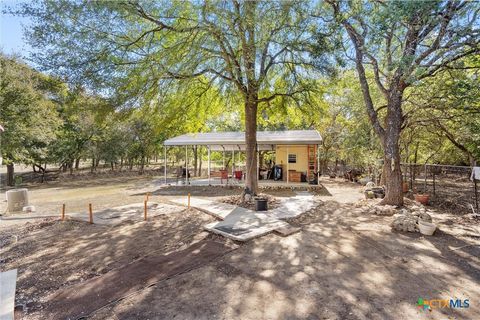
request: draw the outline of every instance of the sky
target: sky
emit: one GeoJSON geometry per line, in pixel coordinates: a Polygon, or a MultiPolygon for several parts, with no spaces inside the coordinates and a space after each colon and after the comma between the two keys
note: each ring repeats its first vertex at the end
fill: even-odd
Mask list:
{"type": "Polygon", "coordinates": [[[20,2],[19,1],[9,0],[0,0],[0,50],[7,54],[12,54],[14,53],[24,57],[28,56],[28,52],[31,51],[31,47],[28,45],[23,37],[22,25],[28,26],[30,22],[29,18],[26,18],[4,14],[3,11],[6,7],[13,7],[20,2]]]}

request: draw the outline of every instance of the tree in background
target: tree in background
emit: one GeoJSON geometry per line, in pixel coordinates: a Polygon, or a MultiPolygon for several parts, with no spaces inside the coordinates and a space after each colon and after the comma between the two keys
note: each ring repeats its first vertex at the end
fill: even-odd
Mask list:
{"type": "Polygon", "coordinates": [[[384,173],[386,184],[386,193],[383,204],[403,205],[402,178],[400,166],[400,147],[399,142],[405,119],[403,104],[405,90],[447,68],[454,68],[457,61],[480,52],[479,22],[478,17],[480,7],[477,2],[461,1],[431,1],[419,2],[415,1],[365,2],[347,2],[327,0],[337,23],[342,26],[352,45],[345,50],[355,63],[367,112],[371,123],[382,144],[384,152],[384,173]],[[371,95],[371,83],[368,78],[366,69],[373,71],[373,81],[385,98],[386,105],[378,105],[371,95]],[[383,116],[380,110],[385,110],[383,116]]]}
{"type": "Polygon", "coordinates": [[[50,161],[49,148],[55,139],[56,131],[61,124],[55,103],[47,97],[57,94],[55,93],[59,89],[58,82],[52,78],[35,71],[13,57],[8,57],[1,54],[0,59],[0,123],[5,130],[1,135],[1,155],[7,166],[7,185],[11,187],[14,183],[14,162],[34,165],[50,161]]]}
{"type": "Polygon", "coordinates": [[[480,86],[478,85],[480,72],[480,55],[461,60],[455,69],[448,69],[438,73],[435,78],[431,78],[409,91],[405,100],[406,118],[405,122],[406,126],[419,131],[415,138],[422,142],[435,141],[441,138],[451,143],[444,144],[444,150],[438,153],[437,161],[448,163],[461,163],[473,166],[480,158],[480,86]]]}
{"type": "Polygon", "coordinates": [[[142,99],[159,99],[163,93],[159,88],[167,88],[172,84],[171,79],[184,81],[201,76],[207,79],[210,84],[221,88],[222,93],[233,92],[242,98],[245,118],[247,170],[246,193],[257,193],[256,160],[257,105],[282,97],[292,97],[309,89],[303,79],[308,73],[306,38],[310,37],[308,4],[299,2],[255,1],[232,1],[202,2],[104,1],[96,2],[56,1],[44,1],[39,4],[25,4],[21,13],[30,16],[34,22],[34,27],[29,36],[30,42],[39,49],[32,58],[46,70],[62,73],[71,81],[86,80],[93,87],[103,87],[115,91],[133,106],[139,106],[138,96],[142,99]],[[287,84],[279,91],[274,84],[280,79],[287,84]]]}
{"type": "Polygon", "coordinates": [[[51,153],[56,161],[65,172],[69,168],[71,173],[73,168],[78,166],[80,159],[87,156],[91,156],[94,163],[97,156],[93,151],[96,142],[102,134],[106,126],[105,122],[108,115],[112,113],[114,109],[106,100],[98,96],[87,94],[83,88],[76,88],[67,91],[60,99],[58,110],[63,123],[57,134],[57,138],[51,149],[51,153]]]}

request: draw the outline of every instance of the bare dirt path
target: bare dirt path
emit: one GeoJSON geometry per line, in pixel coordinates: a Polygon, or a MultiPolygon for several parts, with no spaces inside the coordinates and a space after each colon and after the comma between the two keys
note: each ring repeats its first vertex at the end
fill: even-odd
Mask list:
{"type": "Polygon", "coordinates": [[[363,187],[358,184],[351,182],[344,181],[344,179],[333,179],[326,177],[320,177],[320,183],[325,187],[326,191],[324,194],[319,195],[319,199],[326,201],[330,201],[332,200],[341,203],[354,203],[365,197],[363,193],[363,187]]]}

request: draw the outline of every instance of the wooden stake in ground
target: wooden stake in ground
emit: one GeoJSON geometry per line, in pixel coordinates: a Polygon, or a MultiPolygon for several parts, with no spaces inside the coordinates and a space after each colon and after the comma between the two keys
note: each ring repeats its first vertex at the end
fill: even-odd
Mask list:
{"type": "Polygon", "coordinates": [[[144,203],[144,221],[147,221],[147,200],[145,200],[144,203]]]}
{"type": "Polygon", "coordinates": [[[188,209],[190,209],[190,198],[191,194],[189,192],[188,194],[188,209]]]}
{"type": "Polygon", "coordinates": [[[89,203],[89,223],[92,224],[93,224],[93,216],[92,205],[93,204],[89,203]]]}
{"type": "Polygon", "coordinates": [[[62,205],[62,209],[61,220],[64,221],[65,219],[65,213],[66,205],[64,204],[62,205]]]}

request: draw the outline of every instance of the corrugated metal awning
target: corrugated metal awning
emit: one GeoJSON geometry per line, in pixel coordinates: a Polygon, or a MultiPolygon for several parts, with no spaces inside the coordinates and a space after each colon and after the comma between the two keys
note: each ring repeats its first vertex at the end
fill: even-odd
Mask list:
{"type": "MultiPolygon", "coordinates": [[[[164,142],[164,145],[169,146],[198,145],[223,146],[236,146],[239,148],[244,150],[245,142],[245,132],[210,132],[206,133],[186,134],[169,139],[164,142]]],[[[322,140],[321,136],[317,130],[291,130],[287,131],[257,131],[257,145],[303,145],[320,144],[322,140]]]]}

